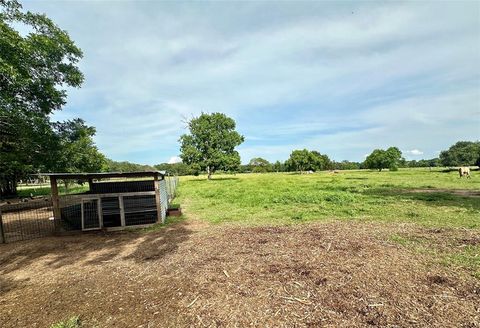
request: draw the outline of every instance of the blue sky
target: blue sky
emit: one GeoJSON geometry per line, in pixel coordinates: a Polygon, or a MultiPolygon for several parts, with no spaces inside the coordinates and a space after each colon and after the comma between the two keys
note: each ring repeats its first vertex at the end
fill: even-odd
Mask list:
{"type": "Polygon", "coordinates": [[[236,120],[238,129],[247,140],[238,148],[244,163],[259,155],[271,161],[287,159],[293,149],[307,148],[328,154],[333,159],[362,161],[373,149],[397,145],[408,159],[432,158],[458,140],[478,140],[480,135],[480,2],[433,2],[223,2],[25,1],[24,9],[45,13],[67,32],[85,54],[80,64],[86,79],[81,89],[69,90],[68,105],[53,118],[61,120],[80,116],[97,128],[96,144],[109,158],[148,164],[166,162],[179,155],[178,137],[185,132],[183,120],[204,112],[223,112],[236,120]]]}

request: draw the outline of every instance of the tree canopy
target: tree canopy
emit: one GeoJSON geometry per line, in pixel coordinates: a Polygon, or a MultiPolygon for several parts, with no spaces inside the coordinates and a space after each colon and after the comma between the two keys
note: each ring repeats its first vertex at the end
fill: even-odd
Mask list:
{"type": "Polygon", "coordinates": [[[189,131],[189,134],[185,134],[180,137],[181,149],[181,157],[183,162],[190,165],[196,165],[207,172],[209,180],[215,171],[220,170],[230,171],[238,168],[240,164],[240,158],[239,153],[234,149],[244,141],[244,137],[235,130],[236,124],[234,120],[221,113],[215,113],[209,114],[203,113],[198,117],[194,118],[187,122],[189,131]]]}
{"type": "Polygon", "coordinates": [[[443,166],[461,166],[480,165],[480,141],[473,142],[469,141],[459,141],[453,145],[447,150],[440,152],[440,161],[443,166]]]}
{"type": "Polygon", "coordinates": [[[386,150],[380,149],[375,149],[366,159],[364,163],[364,167],[370,169],[377,169],[380,171],[383,169],[389,168],[391,170],[397,170],[399,165],[402,158],[402,152],[396,147],[391,147],[386,150]]]}
{"type": "Polygon", "coordinates": [[[323,155],[317,151],[310,151],[306,149],[301,150],[294,150],[285,164],[289,170],[302,172],[310,170],[314,171],[325,170],[333,168],[333,164],[327,155],[323,155]]]}
{"type": "Polygon", "coordinates": [[[0,52],[1,56],[0,65],[0,106],[4,111],[19,110],[28,116],[34,113],[49,114],[55,110],[59,110],[66,102],[66,90],[59,88],[63,86],[78,87],[82,84],[84,77],[76,65],[82,57],[82,52],[70,38],[66,31],[62,30],[44,15],[28,12],[23,12],[20,4],[16,0],[4,1],[0,2],[2,10],[0,14],[0,52]],[[12,27],[20,25],[28,27],[30,31],[27,35],[23,35],[12,27]]]}
{"type": "Polygon", "coordinates": [[[53,124],[57,135],[58,146],[56,148],[58,153],[55,157],[55,161],[52,165],[57,172],[96,172],[105,170],[107,163],[105,156],[99,152],[93,141],[93,137],[96,132],[95,128],[91,126],[87,126],[83,120],[79,118],[63,122],[57,122],[53,124]]]}
{"type": "Polygon", "coordinates": [[[250,168],[252,172],[260,173],[271,172],[273,168],[272,169],[272,164],[267,160],[260,157],[255,157],[257,158],[252,158],[249,163],[250,168]]]}
{"type": "Polygon", "coordinates": [[[21,5],[15,0],[0,0],[0,7],[0,194],[15,194],[17,180],[40,170],[45,171],[55,169],[56,161],[54,154],[58,154],[57,146],[62,145],[61,138],[50,121],[49,115],[56,110],[60,110],[65,103],[67,95],[65,87],[79,87],[83,81],[83,75],[76,65],[82,56],[82,52],[74,43],[66,32],[58,27],[44,15],[22,11],[21,5]],[[14,28],[23,27],[28,33],[21,33],[14,28]]]}

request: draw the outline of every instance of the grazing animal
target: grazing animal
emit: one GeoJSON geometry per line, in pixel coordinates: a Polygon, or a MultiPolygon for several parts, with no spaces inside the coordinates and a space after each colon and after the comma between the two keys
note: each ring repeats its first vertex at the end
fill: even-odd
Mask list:
{"type": "Polygon", "coordinates": [[[458,169],[460,178],[464,176],[466,176],[468,178],[472,177],[470,175],[470,168],[468,167],[461,167],[458,169]]]}

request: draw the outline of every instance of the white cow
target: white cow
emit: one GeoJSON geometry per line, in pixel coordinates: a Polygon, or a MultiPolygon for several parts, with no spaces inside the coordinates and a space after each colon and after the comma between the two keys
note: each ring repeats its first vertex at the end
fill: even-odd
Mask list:
{"type": "Polygon", "coordinates": [[[461,167],[458,169],[460,178],[464,176],[467,176],[465,177],[470,178],[470,168],[468,167],[461,167]]]}

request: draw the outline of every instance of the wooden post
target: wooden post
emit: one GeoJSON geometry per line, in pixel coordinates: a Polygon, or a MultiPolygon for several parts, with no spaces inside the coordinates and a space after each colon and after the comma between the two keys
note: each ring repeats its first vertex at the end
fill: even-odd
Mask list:
{"type": "Polygon", "coordinates": [[[1,207],[0,208],[0,243],[6,243],[5,235],[4,232],[2,216],[1,207]]]}
{"type": "Polygon", "coordinates": [[[126,226],[125,215],[124,204],[124,200],[123,196],[119,196],[119,206],[120,210],[121,226],[124,227],[126,226]]]}
{"type": "Polygon", "coordinates": [[[51,176],[50,179],[51,191],[52,199],[52,203],[56,230],[59,226],[60,220],[61,220],[61,216],[59,200],[58,189],[56,177],[51,176]]]}
{"type": "Polygon", "coordinates": [[[159,174],[155,174],[154,177],[155,196],[157,211],[157,222],[162,222],[162,224],[165,223],[162,214],[161,201],[159,184],[158,175],[159,174]]]}

